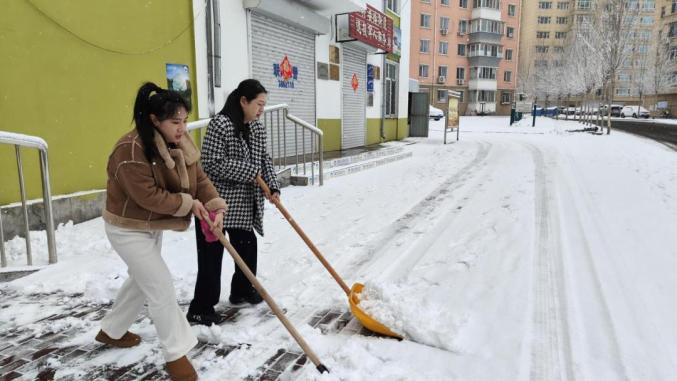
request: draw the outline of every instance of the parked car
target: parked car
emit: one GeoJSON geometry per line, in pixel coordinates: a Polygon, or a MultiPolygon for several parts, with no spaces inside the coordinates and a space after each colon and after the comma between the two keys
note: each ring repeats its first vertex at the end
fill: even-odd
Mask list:
{"type": "Polygon", "coordinates": [[[639,105],[633,105],[631,106],[626,106],[622,108],[620,115],[623,118],[631,116],[634,118],[638,118],[640,117],[645,118],[649,118],[650,114],[648,110],[643,107],[639,105]]]}
{"type": "MultiPolygon", "coordinates": [[[[612,117],[616,117],[620,116],[623,107],[622,105],[612,104],[610,108],[611,110],[611,115],[612,117]]],[[[609,110],[608,112],[609,106],[607,105],[602,105],[600,108],[600,112],[605,116],[609,115],[609,110]]]]}
{"type": "Polygon", "coordinates": [[[429,108],[429,118],[438,121],[444,117],[444,114],[442,110],[430,105],[429,108]]]}

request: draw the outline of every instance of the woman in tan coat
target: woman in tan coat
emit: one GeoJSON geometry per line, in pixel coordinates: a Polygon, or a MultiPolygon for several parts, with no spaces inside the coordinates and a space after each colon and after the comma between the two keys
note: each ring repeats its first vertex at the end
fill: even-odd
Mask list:
{"type": "Polygon", "coordinates": [[[124,135],[116,144],[109,158],[106,208],[103,214],[107,236],[112,246],[128,267],[129,277],[122,286],[111,310],[103,320],[96,340],[117,347],[130,347],[140,344],[140,337],[128,331],[146,302],[150,316],[156,328],[167,364],[166,368],[172,380],[195,380],[198,376],[185,354],[198,342],[178,304],[170,272],[161,256],[162,230],[184,230],[189,227],[192,214],[201,219],[211,211],[216,211],[215,228],[221,231],[226,205],[198,163],[200,154],[187,133],[186,126],[190,106],[178,93],[162,89],[151,83],[146,83],[138,91],[134,107],[135,130],[124,135]]]}

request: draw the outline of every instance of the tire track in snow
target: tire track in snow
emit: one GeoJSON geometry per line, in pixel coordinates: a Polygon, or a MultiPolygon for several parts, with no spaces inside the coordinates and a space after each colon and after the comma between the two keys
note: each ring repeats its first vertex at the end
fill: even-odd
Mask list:
{"type": "Polygon", "coordinates": [[[359,273],[360,276],[374,273],[383,274],[386,269],[397,270],[403,266],[409,269],[411,264],[407,257],[415,256],[416,261],[423,257],[415,253],[411,253],[410,249],[426,234],[431,225],[453,212],[457,209],[443,209],[439,207],[453,198],[457,199],[464,195],[454,195],[455,191],[465,186],[468,181],[478,179],[476,170],[487,164],[486,160],[491,150],[491,144],[484,142],[477,142],[480,144],[473,160],[445,180],[401,217],[392,223],[389,227],[367,246],[363,256],[349,266],[348,273],[359,273]],[[407,247],[403,247],[406,243],[407,247]]]}
{"type": "Polygon", "coordinates": [[[566,315],[566,297],[563,282],[563,267],[560,237],[559,216],[555,199],[553,177],[546,169],[546,163],[542,153],[536,146],[526,143],[527,147],[532,154],[534,166],[535,206],[535,232],[533,260],[532,313],[532,329],[529,379],[534,380],[574,380],[568,323],[566,315]]]}
{"type": "MultiPolygon", "coordinates": [[[[609,359],[616,359],[614,379],[623,380],[629,380],[627,371],[620,348],[616,326],[612,317],[609,306],[605,297],[602,286],[592,253],[588,231],[592,231],[594,235],[600,235],[597,229],[598,223],[593,219],[591,214],[585,211],[591,210],[593,203],[587,201],[587,192],[581,190],[575,182],[566,181],[566,177],[562,173],[562,203],[571,206],[570,210],[573,214],[574,229],[573,236],[568,237],[567,241],[577,245],[574,250],[570,250],[571,255],[579,255],[584,261],[584,272],[576,271],[577,280],[584,276],[587,284],[583,285],[576,281],[576,286],[581,290],[586,289],[585,297],[593,298],[593,302],[586,301],[585,306],[580,306],[587,314],[594,313],[602,322],[601,326],[586,335],[594,337],[602,334],[606,353],[609,359]],[[581,195],[584,205],[580,205],[572,195],[581,195]],[[585,221],[594,221],[586,230],[585,221]]],[[[583,318],[587,322],[588,318],[583,318]]]]}

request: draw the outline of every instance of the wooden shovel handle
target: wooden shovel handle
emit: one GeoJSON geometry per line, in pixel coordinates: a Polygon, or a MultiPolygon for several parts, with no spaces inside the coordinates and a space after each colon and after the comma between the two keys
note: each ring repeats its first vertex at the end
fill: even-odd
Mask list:
{"type": "Polygon", "coordinates": [[[319,250],[296,222],[279,200],[279,199],[272,198],[271,192],[268,186],[259,174],[256,179],[256,180],[266,196],[278,209],[288,221],[294,229],[296,231],[318,259],[328,271],[348,296],[350,295],[350,289],[324,257],[319,250]]]}
{"type": "Polygon", "coordinates": [[[322,363],[293,325],[287,318],[282,310],[278,306],[246,264],[242,259],[235,249],[226,238],[220,229],[214,229],[214,225],[208,215],[205,219],[210,228],[217,236],[219,240],[254,287],[259,293],[273,312],[296,341],[316,367],[320,373],[328,372],[328,369],[322,363]]]}

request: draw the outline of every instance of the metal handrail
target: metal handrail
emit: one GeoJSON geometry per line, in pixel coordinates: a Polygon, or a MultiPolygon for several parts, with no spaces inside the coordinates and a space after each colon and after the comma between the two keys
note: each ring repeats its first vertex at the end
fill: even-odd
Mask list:
{"type": "MultiPolygon", "coordinates": [[[[42,186],[45,213],[49,263],[52,264],[57,262],[54,228],[48,157],[48,145],[42,138],[28,135],[9,132],[0,131],[0,144],[5,144],[14,145],[16,154],[17,165],[25,231],[25,235],[27,259],[27,265],[31,266],[33,264],[30,240],[30,229],[28,217],[22,159],[21,154],[21,147],[34,148],[39,151],[42,186]]],[[[5,267],[7,266],[6,254],[4,244],[4,235],[2,223],[2,215],[0,212],[0,266],[5,267]]]]}
{"type": "MultiPolygon", "coordinates": [[[[289,106],[285,103],[265,107],[261,120],[266,129],[270,128],[268,136],[270,140],[269,149],[274,166],[278,169],[286,168],[290,165],[294,167],[296,173],[300,173],[302,168],[303,175],[307,175],[307,167],[310,166],[311,180],[314,185],[315,178],[315,154],[318,158],[318,171],[319,185],[323,186],[323,131],[311,124],[289,113],[289,106]],[[287,129],[287,121],[293,123],[293,132],[287,129]],[[306,133],[309,134],[310,148],[306,143],[306,133]],[[302,142],[299,146],[299,137],[302,142]],[[287,165],[289,159],[292,163],[287,165]],[[310,161],[306,160],[309,155],[310,161]],[[299,126],[301,130],[299,135],[299,126]]],[[[188,123],[188,131],[200,129],[208,126],[210,118],[188,123]]]]}

